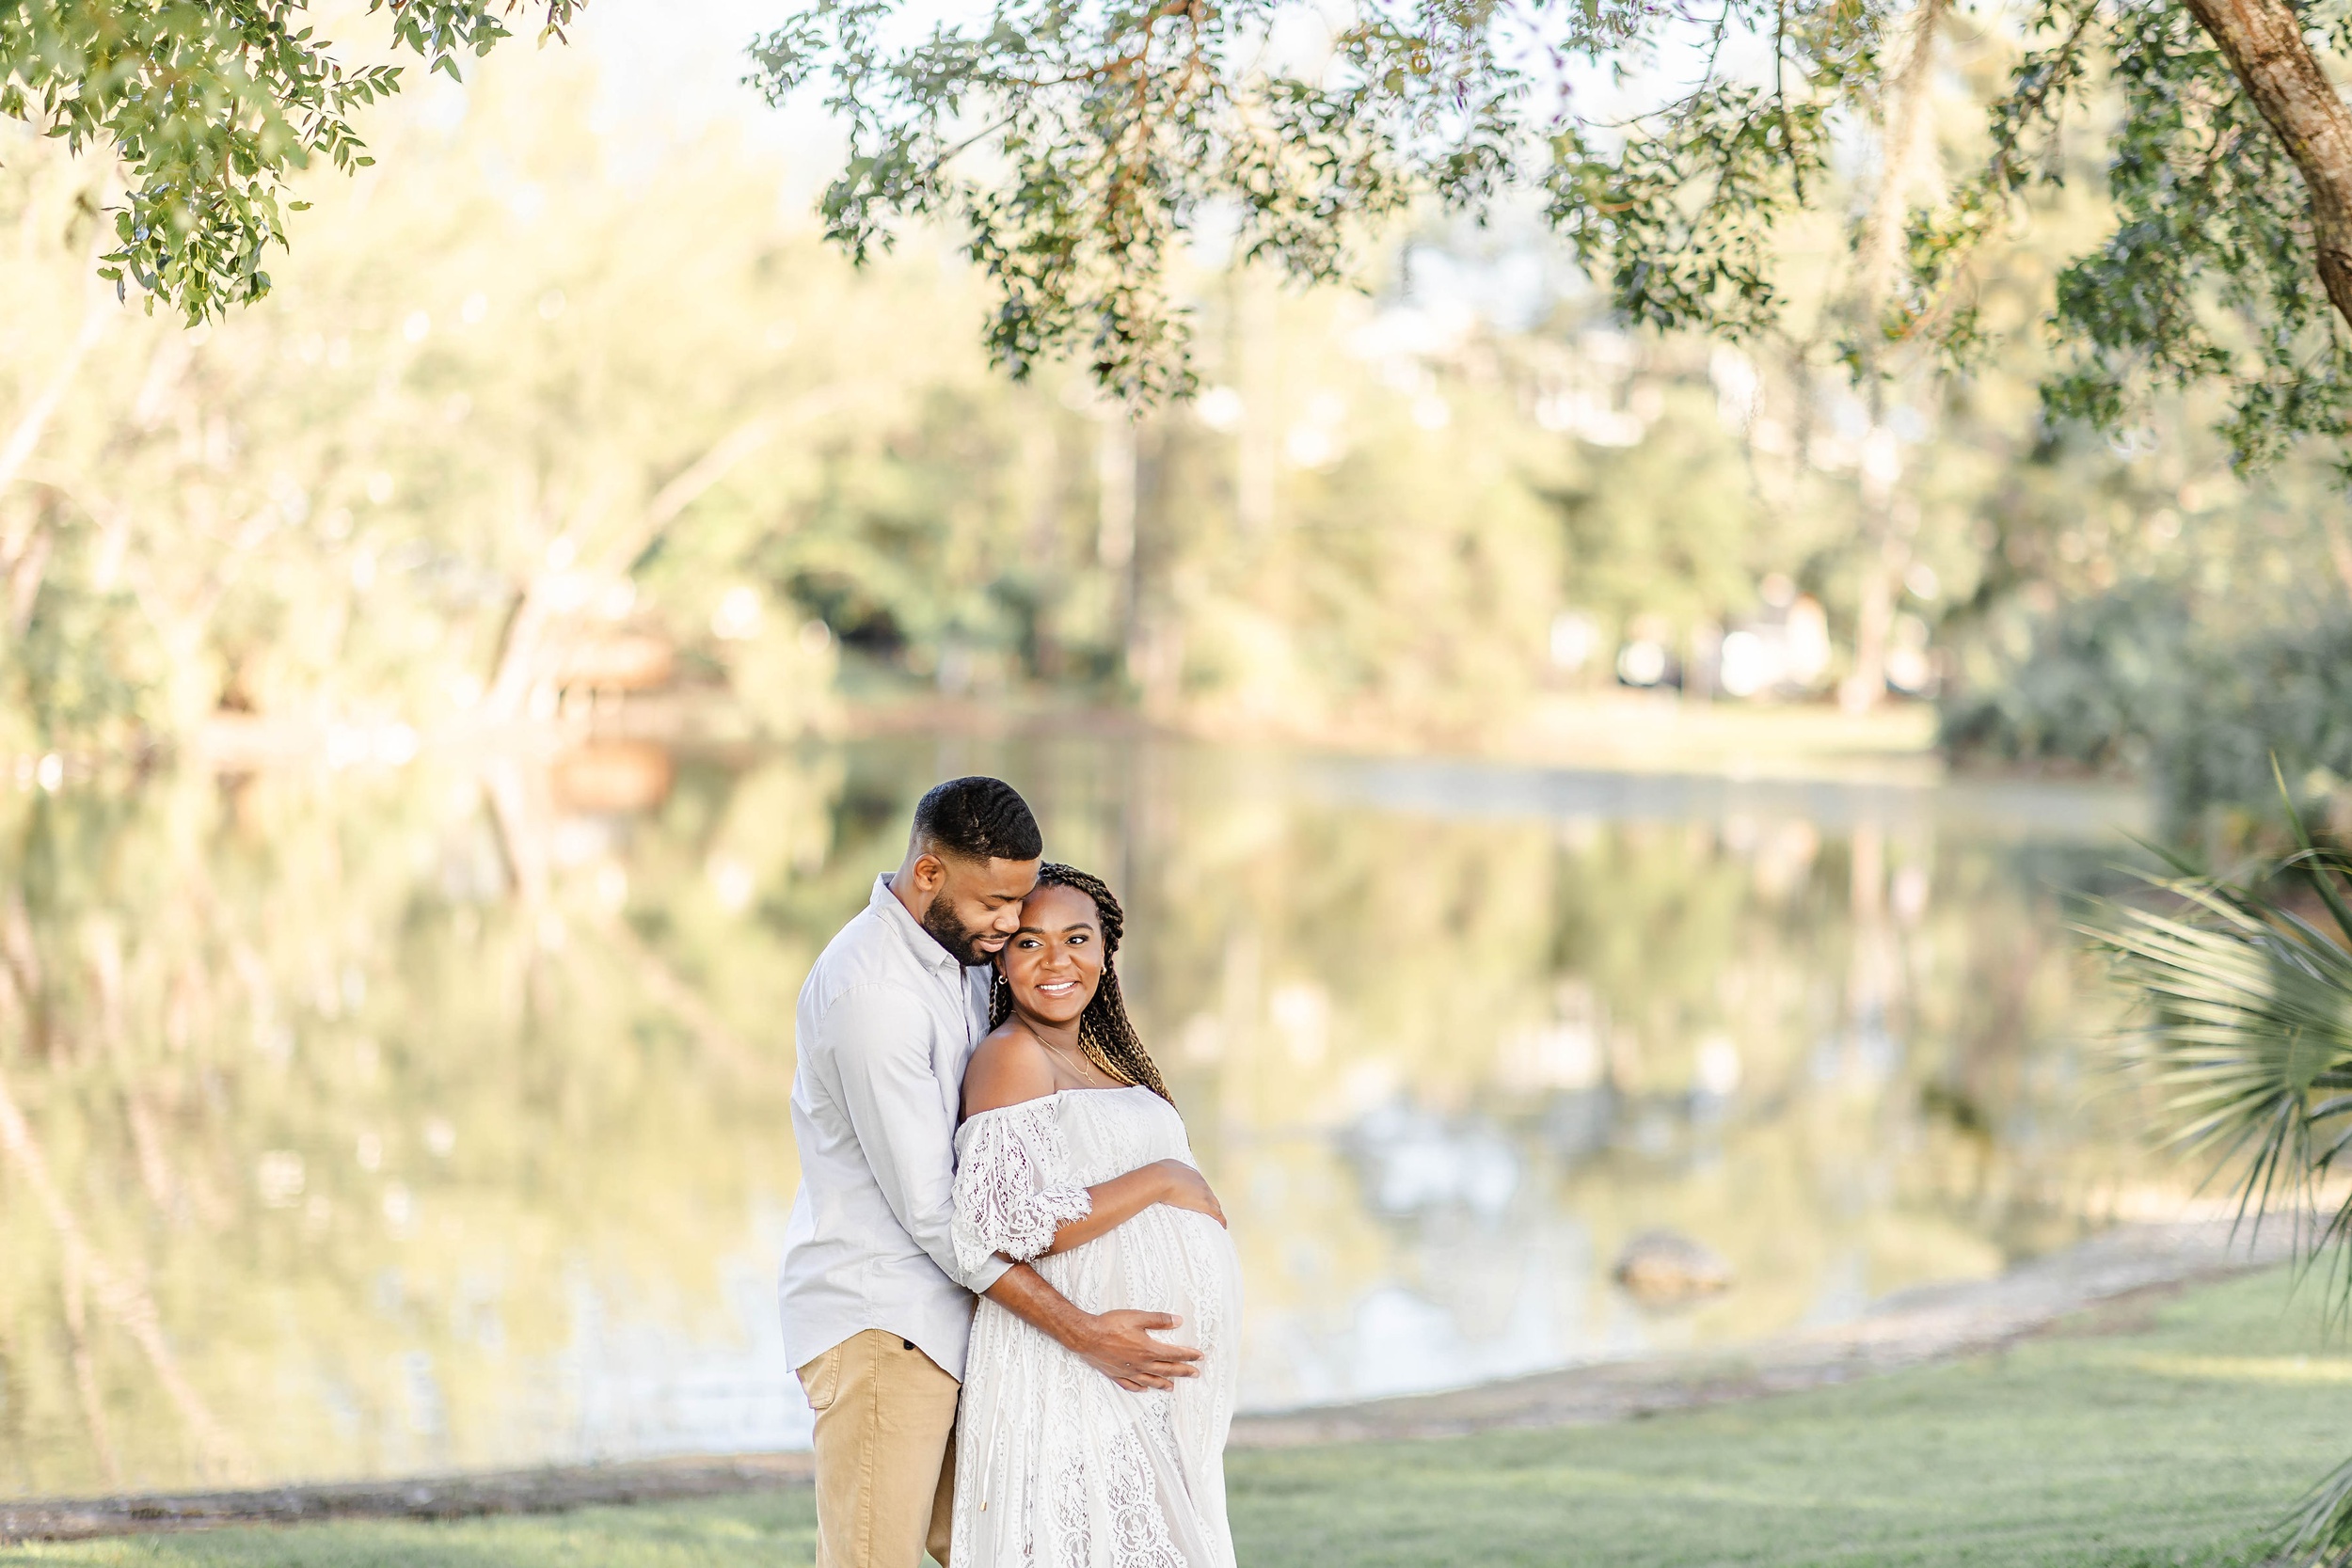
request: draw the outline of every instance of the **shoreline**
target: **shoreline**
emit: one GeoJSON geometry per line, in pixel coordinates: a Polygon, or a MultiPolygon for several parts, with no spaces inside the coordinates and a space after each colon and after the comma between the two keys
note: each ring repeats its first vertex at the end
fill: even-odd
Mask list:
{"type": "MultiPolygon", "coordinates": [[[[1236,1417],[1231,1445],[1236,1450],[1405,1441],[1493,1431],[1596,1425],[1794,1392],[1998,1350],[2089,1315],[2079,1333],[2119,1332],[2132,1325],[2134,1307],[2188,1287],[2271,1266],[2291,1256],[2277,1228],[2258,1250],[2232,1244],[2225,1221],[2120,1227],[1988,1280],[1916,1288],[1882,1300],[1853,1322],[1730,1349],[1571,1367],[1455,1390],[1236,1417]]],[[[442,1520],[676,1500],[805,1487],[813,1477],[812,1455],[794,1451],[532,1467],[447,1476],[70,1498],[0,1500],[0,1544],[359,1518],[442,1520]]]]}
{"type": "MultiPolygon", "coordinates": [[[[400,766],[428,753],[548,755],[582,743],[647,743],[696,752],[727,752],[905,736],[993,738],[1075,734],[1368,758],[1438,758],[1526,768],[1637,773],[1673,772],[1931,785],[1983,769],[1953,769],[1937,744],[1937,707],[1924,701],[1894,701],[1866,714],[1848,714],[1824,702],[1721,703],[1667,693],[1613,689],[1539,695],[1503,717],[1449,726],[1360,722],[1298,728],[1212,713],[1172,714],[1047,693],[958,698],[914,691],[841,692],[825,721],[795,734],[761,733],[731,702],[693,689],[660,693],[539,719],[463,714],[413,721],[212,713],[183,733],[152,737],[145,757],[174,756],[220,772],[306,766],[400,766]]],[[[90,777],[107,757],[60,756],[60,778],[90,777]]],[[[1984,776],[2048,780],[2040,768],[1997,768],[1984,776]]],[[[2132,780],[2071,776],[2063,781],[2130,789],[2132,780]]],[[[13,758],[26,784],[39,757],[13,758]]]]}
{"type": "Polygon", "coordinates": [[[1847,1323],[1788,1334],[1746,1345],[1569,1367],[1450,1390],[1236,1417],[1231,1447],[1258,1449],[1437,1438],[1501,1430],[1598,1425],[1822,1387],[1909,1368],[1990,1353],[2058,1327],[2071,1317],[2113,1315],[2114,1309],[2288,1261],[2293,1253],[2274,1226],[2258,1250],[2232,1244],[2228,1221],[2120,1226],[1989,1279],[1915,1287],[1882,1299],[1847,1323]]]}

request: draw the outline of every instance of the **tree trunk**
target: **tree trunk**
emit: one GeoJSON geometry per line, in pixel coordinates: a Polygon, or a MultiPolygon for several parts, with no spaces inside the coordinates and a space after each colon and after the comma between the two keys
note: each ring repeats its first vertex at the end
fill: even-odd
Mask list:
{"type": "MultiPolygon", "coordinates": [[[[109,291],[93,277],[101,245],[93,246],[85,264],[85,309],[81,326],[48,382],[22,414],[0,448],[0,490],[15,482],[71,387],[89,351],[120,310],[109,291]]],[[[28,204],[21,227],[28,238],[39,210],[28,204]]],[[[107,196],[117,188],[110,178],[99,190],[97,207],[104,207],[107,196]]],[[[8,540],[8,553],[15,554],[23,547],[21,539],[8,540]]],[[[99,239],[111,239],[112,230],[101,225],[99,239]]]]}
{"type": "MultiPolygon", "coordinates": [[[[627,577],[635,562],[685,509],[743,462],[786,431],[832,412],[843,402],[838,393],[829,388],[801,398],[775,416],[757,416],[740,424],[661,488],[627,528],[600,546],[580,569],[603,581],[627,577]]],[[[504,717],[523,711],[549,621],[548,585],[561,572],[537,574],[524,587],[502,644],[485,705],[489,712],[504,717]]]]}
{"type": "Polygon", "coordinates": [[[1882,88],[1882,170],[1859,239],[1856,272],[1857,331],[1873,362],[1883,335],[1884,314],[1902,263],[1910,199],[1920,185],[1933,183],[1936,148],[1932,109],[1932,67],[1939,27],[1949,8],[1949,0],[1919,0],[1910,20],[1908,48],[1900,67],[1882,88]]]}
{"type": "Polygon", "coordinates": [[[2286,0],[2187,0],[2192,14],[2227,56],[2234,73],[2298,167],[2310,195],[2319,276],[2337,312],[2352,325],[2352,115],[2305,38],[2301,17],[2286,0]]]}
{"type": "Polygon", "coordinates": [[[1854,666],[1838,689],[1841,707],[1851,713],[1867,712],[1887,693],[1886,662],[1907,547],[1896,533],[1896,484],[1900,475],[1900,450],[1885,423],[1885,318],[1899,267],[1912,193],[1932,176],[1936,148],[1932,112],[1932,66],[1939,29],[1949,0],[1918,0],[1910,22],[1909,47],[1901,68],[1884,86],[1882,111],[1883,169],[1858,244],[1853,326],[1862,355],[1859,376],[1871,420],[1861,464],[1861,498],[1865,511],[1854,666]]]}

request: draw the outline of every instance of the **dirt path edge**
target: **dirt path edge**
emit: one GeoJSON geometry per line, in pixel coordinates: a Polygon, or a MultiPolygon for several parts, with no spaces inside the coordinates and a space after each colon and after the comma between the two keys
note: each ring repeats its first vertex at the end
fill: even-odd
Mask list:
{"type": "Polygon", "coordinates": [[[1261,1448],[1449,1436],[1502,1429],[1591,1425],[1823,1386],[1917,1365],[1981,1354],[2045,1330],[2061,1320],[2124,1297],[2215,1279],[2284,1262],[2292,1256],[2282,1227],[2273,1227],[2255,1248],[2233,1240],[2229,1224],[2203,1223],[2122,1227],[1991,1279],[1915,1289],[1883,1299],[1853,1322],[1723,1351],[1578,1366],[1467,1388],[1345,1405],[1247,1415],[1235,1420],[1232,1447],[1261,1448]]]}
{"type": "Polygon", "coordinates": [[[452,1519],[712,1497],[804,1486],[812,1481],[813,1460],[806,1451],[548,1467],[393,1481],[294,1485],[255,1490],[136,1495],[74,1499],[0,1500],[0,1544],[82,1539],[231,1526],[290,1524],[358,1518],[452,1519]]]}
{"type": "MultiPolygon", "coordinates": [[[[2258,1249],[2233,1243],[2227,1224],[2122,1227],[1991,1279],[1914,1290],[1884,1299],[1851,1323],[1788,1336],[1740,1349],[1574,1367],[1469,1388],[1286,1412],[1248,1412],[1235,1420],[1231,1446],[1244,1449],[1451,1436],[1486,1431],[1597,1424],[1833,1385],[1899,1369],[1979,1354],[2046,1330],[2060,1320],[2124,1299],[2274,1265],[2289,1257],[2283,1237],[2275,1231],[2258,1249]]],[[[361,1518],[446,1519],[693,1498],[805,1486],[813,1479],[810,1454],[788,1452],[560,1466],[395,1481],[293,1485],[262,1489],[0,1502],[0,1544],[80,1539],[198,1528],[361,1518]]]]}

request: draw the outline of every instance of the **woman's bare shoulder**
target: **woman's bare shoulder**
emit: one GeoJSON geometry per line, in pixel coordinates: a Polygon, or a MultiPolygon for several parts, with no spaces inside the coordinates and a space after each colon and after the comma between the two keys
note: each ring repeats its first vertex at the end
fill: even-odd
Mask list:
{"type": "Polygon", "coordinates": [[[1051,1059],[1042,1045],[1016,1020],[1009,1020],[980,1041],[967,1065],[962,1084],[962,1113],[965,1117],[1053,1095],[1057,1088],[1051,1059]]]}

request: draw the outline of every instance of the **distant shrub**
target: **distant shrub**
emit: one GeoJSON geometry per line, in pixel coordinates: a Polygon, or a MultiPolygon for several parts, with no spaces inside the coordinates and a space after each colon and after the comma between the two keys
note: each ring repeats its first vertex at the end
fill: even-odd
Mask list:
{"type": "Polygon", "coordinates": [[[2352,778],[2352,619],[2341,618],[2323,625],[2272,629],[2234,642],[2201,658],[2160,733],[2152,772],[2169,813],[2184,819],[2216,807],[2239,808],[2266,819],[2277,815],[2280,802],[2272,758],[2301,806],[2341,817],[2346,804],[2345,783],[2352,778]]]}
{"type": "Polygon", "coordinates": [[[2145,583],[2067,605],[2034,627],[2024,646],[1995,664],[1989,678],[1972,682],[1946,699],[1941,715],[1942,741],[1956,755],[2030,763],[2069,765],[2088,770],[2137,772],[2145,767],[2196,661],[2189,645],[2190,618],[2179,594],[2164,585],[2145,583]]]}
{"type": "Polygon", "coordinates": [[[1942,714],[1942,741],[1955,757],[2047,765],[2145,777],[2174,831],[2224,812],[2267,820],[2279,812],[2273,757],[2301,806],[2342,816],[2352,774],[2352,616],[2315,617],[2253,630],[2216,630],[2186,596],[2167,585],[2143,582],[2063,606],[2043,620],[2019,656],[1999,660],[1996,673],[1947,697],[1942,714]]]}

